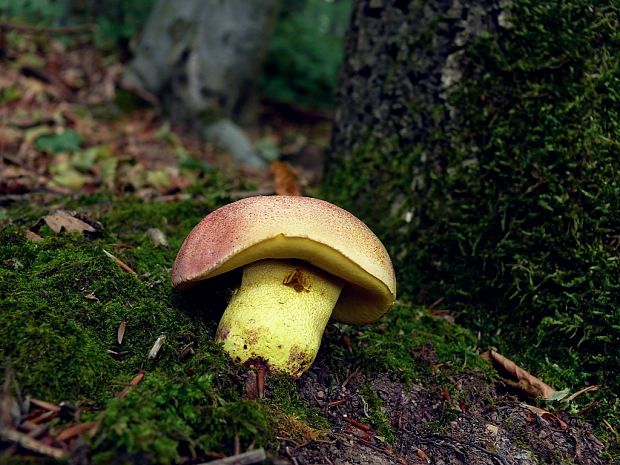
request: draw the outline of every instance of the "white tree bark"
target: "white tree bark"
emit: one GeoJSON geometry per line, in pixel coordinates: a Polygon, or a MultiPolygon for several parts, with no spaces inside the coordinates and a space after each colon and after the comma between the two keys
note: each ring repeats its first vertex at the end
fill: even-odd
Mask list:
{"type": "Polygon", "coordinates": [[[222,115],[215,120],[226,118],[244,124],[253,121],[256,111],[258,77],[279,0],[158,0],[155,4],[138,45],[135,57],[128,67],[125,78],[153,93],[164,97],[174,115],[185,117],[194,117],[206,114],[210,115],[205,134],[210,135],[229,148],[244,163],[259,167],[265,164],[253,151],[247,140],[238,140],[245,137],[241,131],[228,131],[223,135],[218,133],[217,127],[231,127],[231,122],[212,128],[213,114],[222,115]]]}

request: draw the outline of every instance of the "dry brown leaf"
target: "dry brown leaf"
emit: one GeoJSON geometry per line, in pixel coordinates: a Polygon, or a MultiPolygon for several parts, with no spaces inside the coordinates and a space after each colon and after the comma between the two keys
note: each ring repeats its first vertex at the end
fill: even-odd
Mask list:
{"type": "Polygon", "coordinates": [[[556,390],[528,372],[518,366],[511,360],[492,350],[481,354],[482,358],[490,362],[497,370],[501,372],[504,377],[508,376],[511,379],[505,379],[507,384],[521,391],[530,397],[534,398],[540,396],[546,399],[552,396],[556,390]]]}
{"type": "Polygon", "coordinates": [[[568,427],[567,423],[562,420],[554,414],[543,409],[533,406],[526,404],[520,404],[523,408],[537,415],[542,418],[546,421],[553,426],[566,431],[568,427]]]}
{"type": "Polygon", "coordinates": [[[57,234],[59,234],[64,231],[69,232],[77,232],[85,234],[97,234],[98,232],[93,226],[64,210],[58,210],[52,214],[44,216],[32,229],[37,232],[42,222],[48,225],[48,227],[57,234]]]}
{"type": "Polygon", "coordinates": [[[156,358],[156,357],[164,343],[166,339],[166,335],[163,334],[158,337],[150,350],[148,354],[148,359],[152,359],[156,358]]]}
{"type": "Polygon", "coordinates": [[[286,195],[301,196],[302,194],[299,185],[299,178],[296,172],[292,169],[288,163],[278,161],[271,164],[270,169],[274,177],[275,191],[277,195],[286,195]]]}
{"type": "Polygon", "coordinates": [[[24,234],[25,234],[26,238],[30,240],[30,241],[37,242],[42,241],[43,239],[41,236],[34,232],[30,230],[26,230],[24,234]]]}
{"type": "Polygon", "coordinates": [[[127,322],[126,320],[122,320],[118,328],[117,334],[117,338],[118,344],[122,344],[122,343],[124,336],[126,330],[127,322]]]}

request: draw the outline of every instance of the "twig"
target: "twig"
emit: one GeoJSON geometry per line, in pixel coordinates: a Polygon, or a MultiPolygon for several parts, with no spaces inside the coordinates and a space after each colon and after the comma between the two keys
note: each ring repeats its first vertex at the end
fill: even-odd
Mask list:
{"type": "Polygon", "coordinates": [[[342,416],[343,419],[347,422],[359,429],[367,432],[371,430],[371,427],[368,425],[354,419],[346,417],[347,416],[342,416]]]}
{"type": "Polygon", "coordinates": [[[131,268],[115,256],[104,249],[102,249],[105,255],[110,258],[116,263],[124,270],[131,274],[137,276],[137,273],[131,268]]]}
{"type": "Polygon", "coordinates": [[[124,389],[119,393],[119,397],[120,399],[124,399],[130,391],[132,389],[140,383],[143,379],[145,375],[145,372],[141,369],[138,373],[124,389]]]}
{"type": "Polygon", "coordinates": [[[344,388],[349,382],[360,374],[360,371],[356,369],[356,370],[349,374],[342,384],[341,387],[344,388]]]}
{"type": "Polygon", "coordinates": [[[246,465],[258,463],[266,459],[267,458],[265,452],[263,448],[258,449],[239,454],[207,462],[201,463],[197,465],[246,465]]]}
{"type": "Polygon", "coordinates": [[[290,447],[286,445],[285,450],[285,451],[288,457],[292,460],[294,465],[299,465],[299,464],[298,460],[294,457],[290,447]]]}
{"type": "Polygon", "coordinates": [[[81,423],[70,426],[61,431],[56,437],[56,440],[61,441],[66,441],[75,437],[96,429],[98,426],[98,422],[89,422],[85,423],[81,423]]]}
{"type": "Polygon", "coordinates": [[[349,395],[345,397],[344,398],[332,401],[327,404],[326,403],[325,409],[327,410],[331,408],[342,404],[346,402],[352,398],[352,395],[349,395]]]}
{"type": "Polygon", "coordinates": [[[91,32],[97,29],[97,24],[85,24],[76,26],[54,27],[47,27],[31,25],[11,23],[12,22],[0,22],[0,29],[8,29],[21,32],[32,33],[61,34],[77,34],[91,32]]]}
{"type": "Polygon", "coordinates": [[[10,429],[4,428],[0,430],[0,436],[7,440],[19,445],[24,448],[37,453],[59,460],[65,459],[67,457],[67,453],[61,449],[49,446],[38,440],[31,437],[26,434],[10,429]]]}

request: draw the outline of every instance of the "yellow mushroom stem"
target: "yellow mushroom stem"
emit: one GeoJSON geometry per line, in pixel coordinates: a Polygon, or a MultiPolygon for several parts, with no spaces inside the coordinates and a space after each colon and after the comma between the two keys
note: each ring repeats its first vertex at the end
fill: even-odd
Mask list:
{"type": "Polygon", "coordinates": [[[231,299],[221,319],[216,335],[216,340],[223,342],[225,351],[238,363],[267,363],[270,368],[288,373],[296,377],[309,368],[317,354],[325,327],[342,289],[342,281],[331,275],[302,261],[268,259],[255,262],[244,267],[241,285],[231,299]]]}

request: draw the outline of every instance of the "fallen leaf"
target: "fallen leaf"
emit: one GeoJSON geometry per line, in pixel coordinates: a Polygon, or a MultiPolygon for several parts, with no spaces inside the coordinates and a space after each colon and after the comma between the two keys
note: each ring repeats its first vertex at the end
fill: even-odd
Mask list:
{"type": "Polygon", "coordinates": [[[182,347],[183,348],[179,351],[179,355],[178,358],[180,362],[182,362],[187,358],[195,354],[195,352],[193,348],[195,342],[191,342],[182,347]]]}
{"type": "Polygon", "coordinates": [[[499,371],[503,372],[503,374],[511,377],[512,379],[504,379],[507,384],[521,391],[530,397],[534,398],[540,396],[547,399],[557,392],[556,390],[528,372],[518,366],[511,360],[492,350],[482,353],[481,357],[489,362],[499,371]]]}
{"type": "Polygon", "coordinates": [[[485,428],[488,432],[494,436],[497,436],[499,430],[498,426],[490,424],[486,424],[485,427],[485,428]]]}
{"type": "Polygon", "coordinates": [[[158,337],[150,350],[148,354],[148,359],[154,359],[157,355],[164,343],[166,338],[166,336],[162,334],[158,337]]]}
{"type": "Polygon", "coordinates": [[[298,187],[299,183],[299,178],[297,174],[290,166],[290,165],[284,162],[275,162],[271,164],[270,169],[274,177],[275,191],[277,195],[291,195],[298,196],[302,195],[300,188],[298,187]]]}
{"type": "Polygon", "coordinates": [[[46,224],[54,233],[59,234],[62,232],[78,232],[90,236],[99,234],[101,230],[98,230],[90,224],[75,216],[76,215],[63,210],[59,210],[51,214],[43,217],[30,229],[37,234],[42,224],[46,224]]]}
{"type": "Polygon", "coordinates": [[[559,401],[565,399],[570,393],[570,389],[566,389],[559,391],[557,391],[548,397],[547,396],[546,400],[551,401],[559,401]]]}
{"type": "Polygon", "coordinates": [[[554,414],[543,409],[537,407],[521,403],[521,407],[535,414],[546,421],[553,426],[561,429],[565,431],[568,427],[567,423],[562,420],[554,414]]]}
{"type": "Polygon", "coordinates": [[[34,242],[42,241],[43,239],[41,236],[34,232],[30,230],[26,230],[24,234],[25,234],[26,238],[34,242]]]}
{"type": "Polygon", "coordinates": [[[117,338],[118,344],[122,344],[122,343],[124,336],[126,330],[127,322],[126,320],[122,320],[118,328],[117,334],[117,338]]]}
{"type": "Polygon", "coordinates": [[[147,184],[152,187],[158,190],[164,190],[170,187],[172,183],[171,176],[167,169],[158,169],[156,170],[151,170],[146,173],[145,179],[147,184]]]}
{"type": "Polygon", "coordinates": [[[57,405],[52,403],[34,398],[30,398],[29,401],[33,404],[47,411],[55,412],[59,412],[61,407],[57,405]]]}
{"type": "Polygon", "coordinates": [[[253,370],[249,370],[245,380],[244,391],[244,397],[247,399],[253,400],[258,398],[258,391],[257,378],[253,370]]]}
{"type": "Polygon", "coordinates": [[[112,191],[114,190],[116,183],[116,173],[118,165],[118,160],[115,158],[107,158],[102,160],[97,164],[99,171],[99,175],[104,186],[108,189],[112,191]]]}

